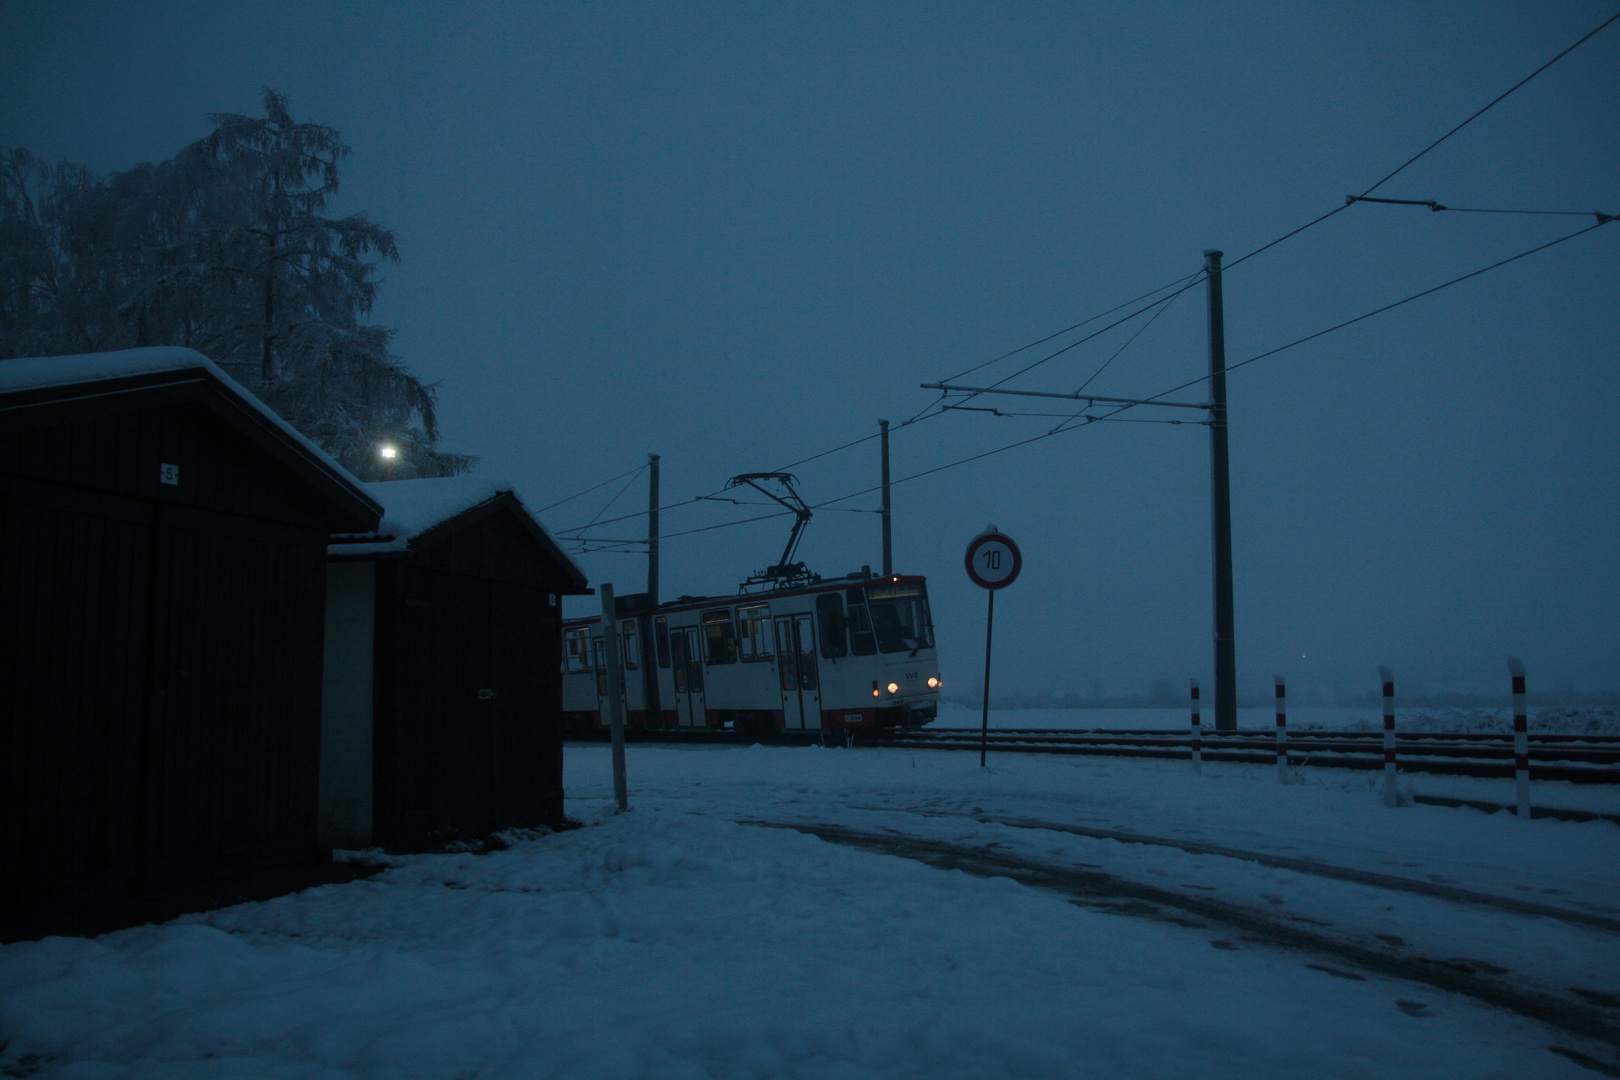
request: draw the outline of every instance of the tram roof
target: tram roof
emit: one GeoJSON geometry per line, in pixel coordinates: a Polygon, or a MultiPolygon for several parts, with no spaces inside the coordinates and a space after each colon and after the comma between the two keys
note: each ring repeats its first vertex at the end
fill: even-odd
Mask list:
{"type": "MultiPolygon", "coordinates": [[[[857,573],[838,578],[824,579],[804,585],[756,592],[744,592],[715,596],[699,596],[685,595],[663,602],[650,610],[632,602],[646,594],[628,594],[616,598],[623,603],[618,613],[620,617],[654,613],[663,614],[721,606],[734,606],[763,603],[782,598],[843,590],[853,586],[867,586],[885,583],[926,582],[926,576],[900,574],[882,575],[857,573]]],[[[565,625],[579,625],[599,621],[600,614],[564,619],[565,625]]]]}

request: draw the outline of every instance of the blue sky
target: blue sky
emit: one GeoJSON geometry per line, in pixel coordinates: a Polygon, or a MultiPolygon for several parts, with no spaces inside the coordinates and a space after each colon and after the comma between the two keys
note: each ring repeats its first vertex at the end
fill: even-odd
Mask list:
{"type": "MultiPolygon", "coordinates": [[[[404,261],[388,268],[376,320],[397,329],[396,352],[440,389],[446,448],[475,454],[541,507],[662,455],[665,503],[717,491],[733,473],[775,469],[929,411],[937,382],[1199,269],[1207,247],[1233,261],[1361,192],[1614,13],[1602,3],[1264,4],[599,4],[9,3],[0,10],[0,143],[109,170],[166,158],[209,129],[208,112],[254,112],[265,85],[290,94],[295,114],[338,127],[352,146],[341,200],[396,229],[404,261]]],[[[1239,686],[1261,691],[1276,671],[1325,694],[1375,690],[1375,664],[1390,663],[1404,687],[1506,689],[1505,655],[1524,656],[1534,688],[1620,686],[1619,224],[1233,372],[1229,379],[1239,686]]],[[[978,681],[984,601],[960,568],[966,542],[992,520],[1022,543],[1025,576],[998,600],[996,687],[1008,693],[1143,692],[1155,678],[1210,677],[1208,433],[1203,426],[1102,422],[896,487],[896,569],[930,576],[946,678],[958,688],[978,681]]],[[[1232,364],[1592,224],[1597,219],[1449,213],[1355,205],[1226,275],[1227,352],[1232,364]]],[[[1376,192],[1460,207],[1620,212],[1620,23],[1613,24],[1376,192]]],[[[1202,375],[1206,365],[1203,287],[1185,293],[1087,385],[1104,396],[1147,397],[1202,375]]],[[[664,592],[722,592],[777,556],[789,525],[785,518],[666,541],[664,592]]],[[[960,412],[895,429],[894,475],[904,477],[1046,431],[1056,419],[960,412]]],[[[826,508],[811,523],[799,554],[826,575],[880,562],[877,517],[826,508]]],[[[813,505],[871,487],[879,475],[875,440],[795,468],[813,505]]],[[[1141,319],[1056,357],[1007,386],[1073,392],[1140,329],[1141,319]]],[[[591,577],[630,592],[646,572],[636,553],[581,555],[591,577]]],[[[763,511],[704,501],[665,512],[666,534],[763,511]]],[[[618,485],[543,514],[554,530],[586,523],[618,485]]],[[[1021,412],[1057,411],[1036,398],[973,402],[1021,412]]],[[[639,480],[605,516],[643,508],[639,480]]],[[[600,535],[635,538],[634,519],[600,535]]],[[[873,510],[871,493],[834,505],[873,510]]]]}

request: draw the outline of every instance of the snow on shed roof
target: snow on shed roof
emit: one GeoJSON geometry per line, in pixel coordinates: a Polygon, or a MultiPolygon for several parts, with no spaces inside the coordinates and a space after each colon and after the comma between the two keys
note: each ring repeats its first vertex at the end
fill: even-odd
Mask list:
{"type": "Polygon", "coordinates": [[[582,582],[589,580],[553,536],[523,504],[523,500],[511,485],[471,475],[365,483],[360,486],[385,508],[376,535],[356,534],[344,537],[329,548],[331,554],[356,555],[406,551],[412,540],[433,528],[504,494],[511,494],[523,511],[555,549],[555,553],[582,582]]]}
{"type": "Polygon", "coordinates": [[[165,346],[58,356],[10,359],[0,362],[0,393],[64,385],[195,367],[207,369],[236,385],[215,363],[200,353],[185,347],[165,346]]]}
{"type": "Polygon", "coordinates": [[[219,382],[227,391],[278,431],[287,441],[332,474],[343,485],[361,493],[367,487],[321,447],[309,439],[206,356],[188,347],[159,346],[113,351],[45,357],[18,358],[0,361],[0,395],[194,369],[203,370],[219,382]]]}
{"type": "Polygon", "coordinates": [[[196,368],[209,372],[292,440],[357,487],[363,484],[325,451],[272,410],[209,358],[189,347],[161,346],[85,354],[0,360],[0,394],[196,368]]]}

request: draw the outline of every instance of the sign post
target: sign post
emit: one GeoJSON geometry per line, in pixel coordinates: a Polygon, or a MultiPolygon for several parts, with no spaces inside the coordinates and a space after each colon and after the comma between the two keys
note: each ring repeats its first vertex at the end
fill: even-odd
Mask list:
{"type": "Polygon", "coordinates": [[[991,524],[985,531],[974,538],[967,548],[965,559],[967,574],[974,583],[988,592],[988,606],[986,630],[986,653],[981,724],[981,768],[986,764],[992,633],[993,629],[994,597],[997,591],[1012,584],[1019,575],[1022,565],[1021,553],[1015,542],[991,524]]]}
{"type": "Polygon", "coordinates": [[[604,583],[598,586],[602,601],[604,657],[607,665],[607,716],[610,726],[612,771],[618,813],[629,810],[625,762],[624,726],[625,721],[623,660],[618,639],[618,617],[612,584],[604,583]]]}

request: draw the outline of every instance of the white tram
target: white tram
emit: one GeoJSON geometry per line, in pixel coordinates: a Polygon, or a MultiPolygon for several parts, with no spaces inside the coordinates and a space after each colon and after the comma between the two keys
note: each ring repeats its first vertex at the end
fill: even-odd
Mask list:
{"type": "MultiPolygon", "coordinates": [[[[874,576],[865,571],[839,579],[805,581],[763,592],[716,598],[686,597],[652,608],[643,594],[617,598],[618,618],[612,635],[624,664],[626,720],[632,728],[729,729],[758,733],[917,727],[936,716],[940,684],[925,579],[920,576],[874,576]]],[[[606,716],[605,643],[601,617],[568,620],[563,623],[563,708],[570,731],[600,730],[606,716]]]]}

